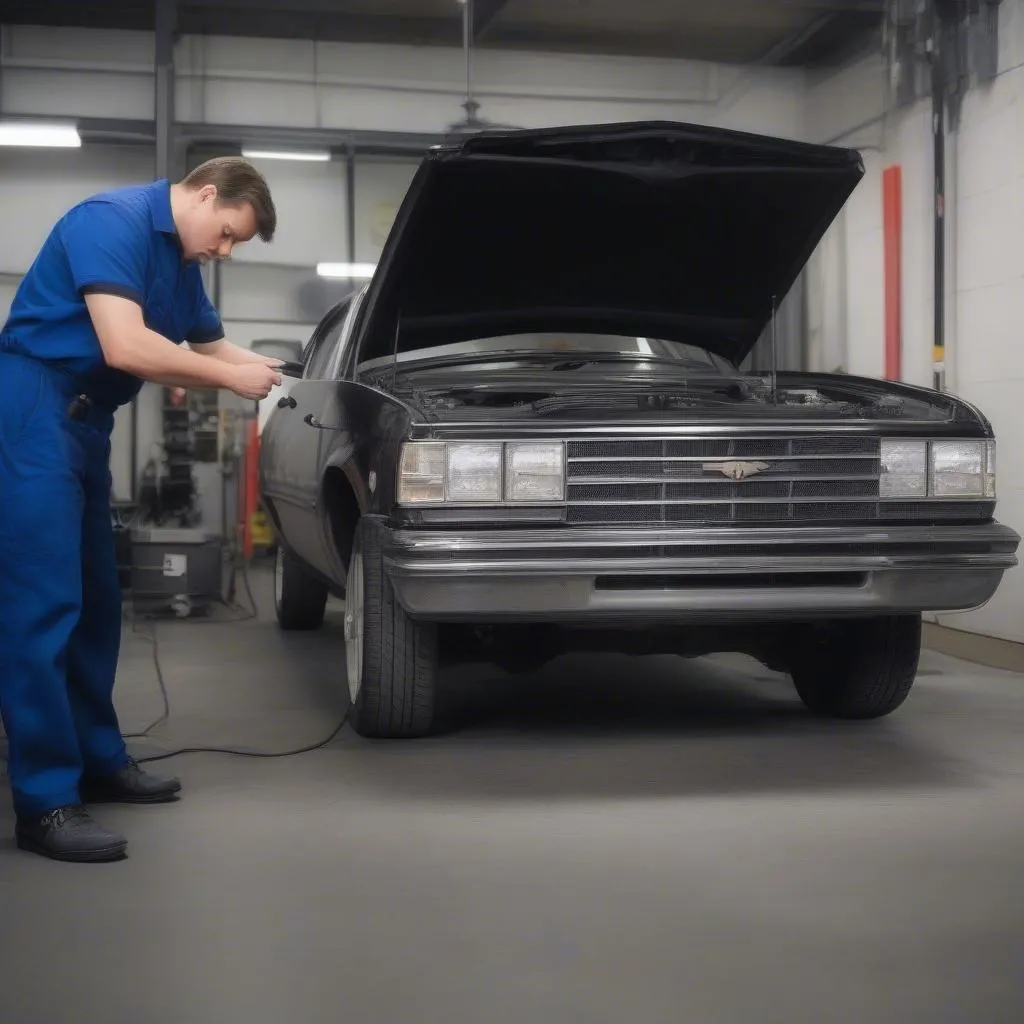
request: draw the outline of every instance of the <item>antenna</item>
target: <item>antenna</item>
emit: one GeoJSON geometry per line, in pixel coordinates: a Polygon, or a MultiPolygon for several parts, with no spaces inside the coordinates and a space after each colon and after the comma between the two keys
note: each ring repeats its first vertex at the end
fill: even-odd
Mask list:
{"type": "Polygon", "coordinates": [[[777,297],[773,295],[772,299],[771,322],[771,349],[770,366],[771,388],[771,398],[773,403],[777,403],[777,374],[778,370],[777,366],[778,362],[777,343],[777,297]]]}
{"type": "Polygon", "coordinates": [[[396,311],[392,360],[391,388],[392,392],[395,392],[397,372],[397,356],[399,336],[399,327],[401,320],[401,312],[400,308],[396,311]]]}

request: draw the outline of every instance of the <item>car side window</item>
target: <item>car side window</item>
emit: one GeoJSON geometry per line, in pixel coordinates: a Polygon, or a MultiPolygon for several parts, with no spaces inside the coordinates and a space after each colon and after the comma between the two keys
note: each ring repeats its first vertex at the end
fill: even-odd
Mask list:
{"type": "Polygon", "coordinates": [[[311,340],[303,374],[303,379],[324,379],[329,376],[328,371],[333,362],[339,340],[351,303],[347,302],[333,311],[330,318],[322,323],[311,340]]]}
{"type": "Polygon", "coordinates": [[[331,379],[340,378],[345,352],[351,340],[354,328],[365,293],[364,289],[355,294],[341,325],[341,335],[337,344],[333,346],[333,355],[328,365],[327,376],[331,379]]]}
{"type": "Polygon", "coordinates": [[[305,369],[304,375],[305,379],[324,379],[327,375],[327,369],[335,350],[335,344],[341,332],[342,323],[338,323],[321,338],[313,351],[305,369]]]}

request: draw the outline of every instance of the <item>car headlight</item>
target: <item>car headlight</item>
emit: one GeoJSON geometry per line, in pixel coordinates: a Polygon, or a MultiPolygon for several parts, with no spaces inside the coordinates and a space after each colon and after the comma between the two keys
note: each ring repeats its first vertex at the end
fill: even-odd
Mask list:
{"type": "Polygon", "coordinates": [[[935,441],[931,446],[932,493],[938,497],[957,497],[974,498],[995,497],[995,456],[994,443],[982,441],[935,441]]]}
{"type": "Polygon", "coordinates": [[[500,444],[453,444],[448,447],[446,482],[446,499],[453,502],[495,502],[501,499],[502,469],[502,448],[500,444]]]}
{"type": "Polygon", "coordinates": [[[995,441],[910,441],[884,440],[881,444],[881,466],[879,492],[881,498],[978,498],[996,499],[995,441]]]}
{"type": "Polygon", "coordinates": [[[564,499],[564,471],[563,448],[561,444],[518,443],[506,445],[506,477],[505,496],[507,500],[518,502],[556,502],[564,499]]]}
{"type": "Polygon", "coordinates": [[[431,442],[427,443],[411,444],[404,446],[401,453],[398,484],[398,502],[411,504],[443,502],[445,498],[445,444],[431,442]]]}
{"type": "Polygon", "coordinates": [[[881,448],[880,496],[884,498],[903,497],[928,497],[928,442],[908,441],[894,441],[882,440],[881,448]]]}
{"type": "Polygon", "coordinates": [[[561,442],[482,443],[464,442],[410,442],[403,445],[399,467],[397,495],[399,504],[412,505],[448,502],[454,504],[539,504],[563,501],[565,488],[564,447],[561,442]]]}

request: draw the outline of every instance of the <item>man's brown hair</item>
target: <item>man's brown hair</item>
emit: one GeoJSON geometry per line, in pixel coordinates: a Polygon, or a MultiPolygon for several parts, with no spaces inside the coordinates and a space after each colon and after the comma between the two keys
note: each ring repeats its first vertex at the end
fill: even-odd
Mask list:
{"type": "Polygon", "coordinates": [[[219,202],[229,206],[237,206],[247,202],[253,207],[259,236],[265,243],[272,240],[276,227],[276,211],[267,182],[257,169],[247,161],[240,157],[229,156],[210,159],[192,170],[181,182],[185,187],[196,190],[208,185],[215,185],[219,202]]]}

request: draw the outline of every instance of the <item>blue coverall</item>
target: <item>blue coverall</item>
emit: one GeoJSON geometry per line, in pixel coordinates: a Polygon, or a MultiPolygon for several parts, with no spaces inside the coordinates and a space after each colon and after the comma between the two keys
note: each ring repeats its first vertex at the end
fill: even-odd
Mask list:
{"type": "Polygon", "coordinates": [[[121,636],[121,601],[111,517],[110,439],[117,407],[132,400],[143,381],[106,365],[83,296],[90,291],[121,295],[141,305],[146,326],[174,342],[209,342],[224,336],[220,319],[207,298],[198,264],[185,262],[173,219],[168,180],[96,195],[75,206],[58,221],[20,285],[0,337],[0,707],[8,740],[8,773],[16,814],[31,817],[79,800],[80,778],[115,771],[128,759],[112,698],[121,636]],[[84,420],[70,418],[71,400],[84,393],[92,402],[84,420]]]}

